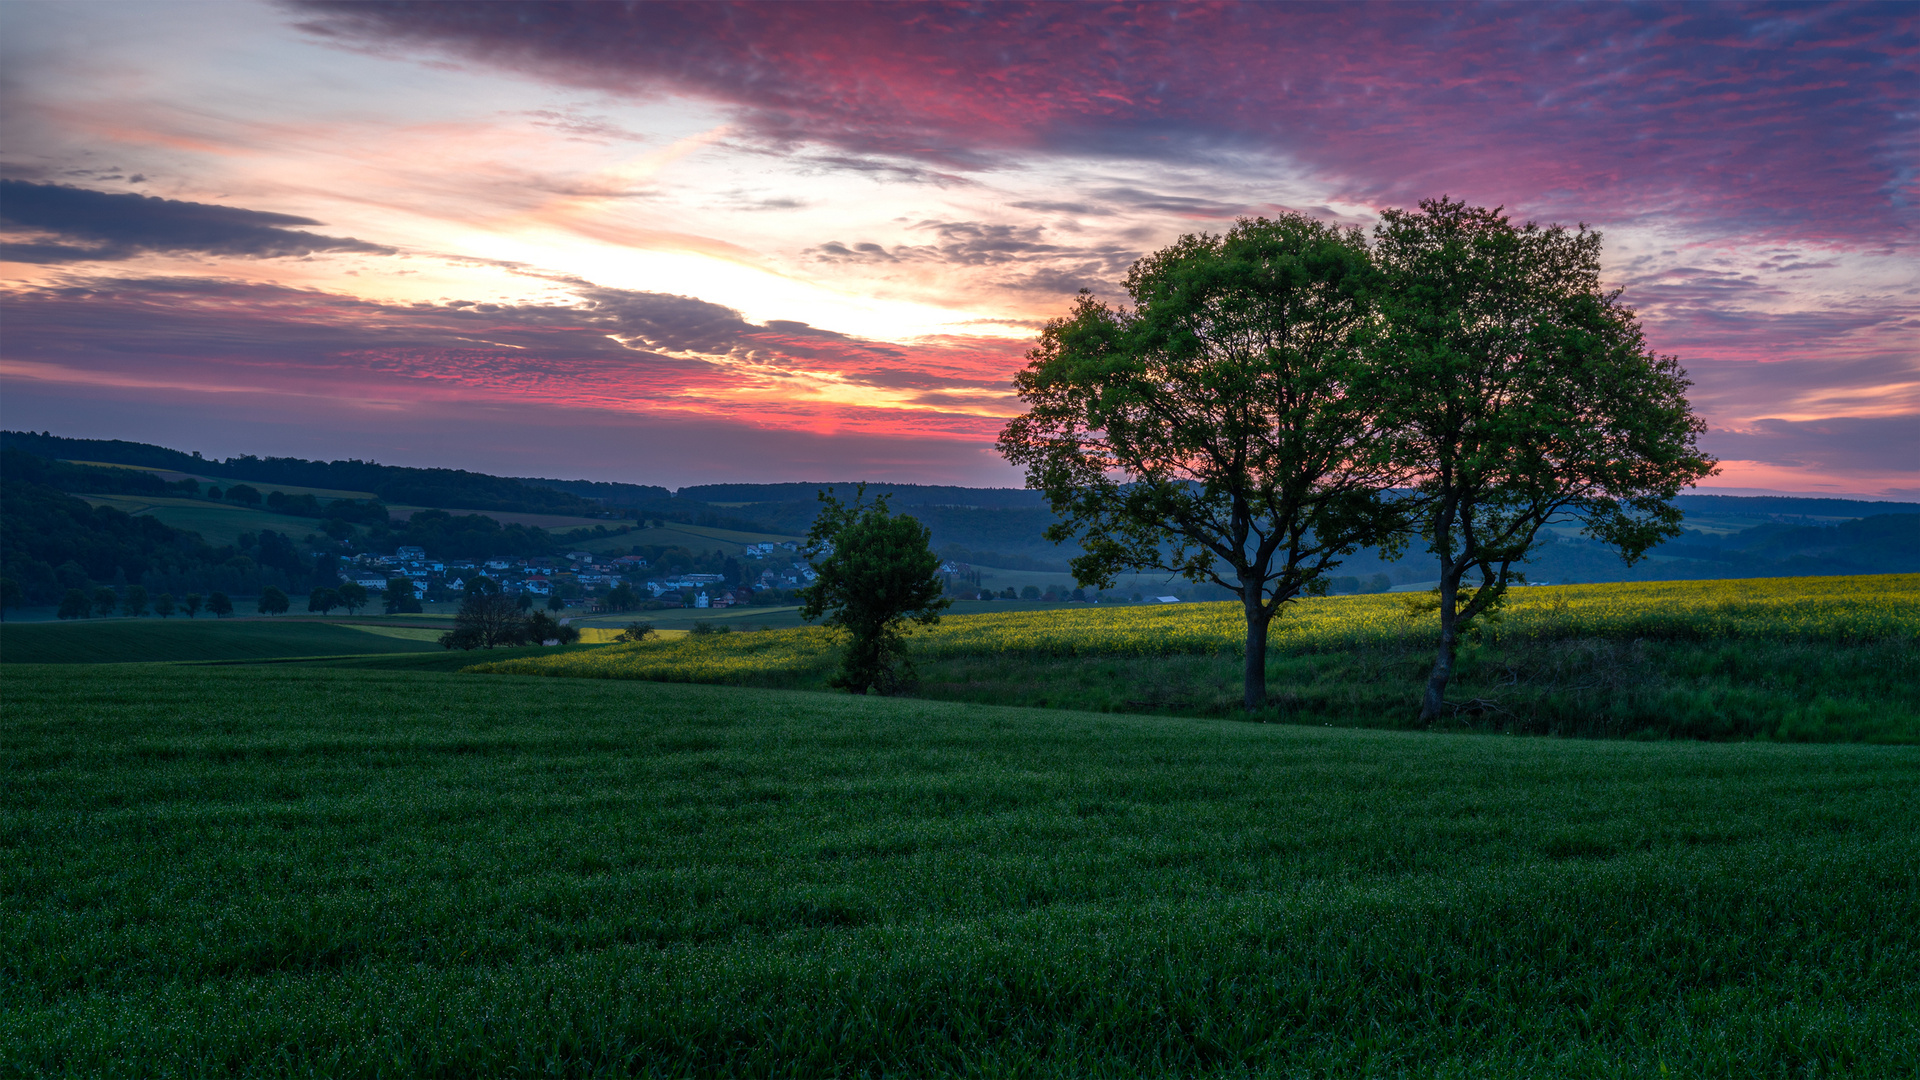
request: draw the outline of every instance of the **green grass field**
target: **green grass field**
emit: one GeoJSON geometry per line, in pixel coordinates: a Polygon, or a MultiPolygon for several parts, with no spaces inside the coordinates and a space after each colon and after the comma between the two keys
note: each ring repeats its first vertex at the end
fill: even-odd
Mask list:
{"type": "MultiPolygon", "coordinates": [[[[668,522],[660,528],[650,527],[617,537],[601,538],[582,542],[574,549],[603,553],[624,553],[636,545],[681,546],[693,551],[719,550],[734,556],[740,555],[745,545],[753,543],[790,541],[802,539],[795,535],[744,532],[719,528],[668,522]]],[[[621,522],[596,522],[611,527],[621,522]]],[[[794,558],[790,553],[785,553],[786,558],[794,558]]]]}
{"type": "Polygon", "coordinates": [[[0,738],[0,1074],[34,1076],[1155,1075],[1407,1077],[1912,1076],[1920,1051],[1920,748],[1627,742],[1341,730],[651,683],[299,667],[8,667],[0,738]]]}
{"type": "MultiPolygon", "coordinates": [[[[613,614],[571,617],[574,625],[619,628],[635,621],[644,621],[663,629],[686,629],[703,622],[743,631],[761,629],[791,629],[807,625],[799,618],[797,605],[743,606],[720,609],[674,608],[613,614]]],[[[1040,601],[956,601],[948,611],[949,617],[1022,611],[1053,611],[1086,606],[1040,601]]]]}
{"type": "Polygon", "coordinates": [[[111,507],[134,516],[150,515],[168,526],[197,533],[211,545],[235,545],[241,533],[270,529],[292,537],[295,541],[320,532],[322,523],[314,519],[277,514],[267,511],[194,499],[112,495],[81,496],[91,505],[111,507]]]}
{"type": "Polygon", "coordinates": [[[388,506],[391,518],[401,521],[410,520],[414,514],[429,509],[442,509],[454,516],[477,514],[491,518],[503,524],[517,524],[544,529],[550,532],[559,533],[579,528],[606,527],[610,529],[626,523],[616,520],[559,514],[487,510],[474,510],[455,508],[434,508],[406,505],[388,506]]]}
{"type": "MultiPolygon", "coordinates": [[[[1525,589],[1462,650],[1449,698],[1460,704],[1443,726],[1465,730],[1633,737],[1920,742],[1920,575],[1590,585],[1525,589]]],[[[945,700],[1120,712],[1224,717],[1241,715],[1244,619],[1236,604],[1046,605],[980,603],[908,638],[920,679],[914,695],[945,700]]],[[[1258,718],[1281,722],[1373,727],[1411,727],[1435,648],[1434,616],[1411,612],[1403,595],[1305,600],[1275,623],[1267,660],[1268,704],[1258,718]]],[[[632,679],[825,690],[839,663],[840,637],[821,628],[800,628],[613,646],[598,651],[480,661],[479,671],[632,679]]]]}
{"type": "Polygon", "coordinates": [[[0,664],[84,664],[133,662],[242,660],[298,656],[443,651],[434,640],[441,630],[422,628],[360,627],[290,619],[216,619],[204,617],[193,619],[118,619],[47,623],[0,624],[0,664]]]}

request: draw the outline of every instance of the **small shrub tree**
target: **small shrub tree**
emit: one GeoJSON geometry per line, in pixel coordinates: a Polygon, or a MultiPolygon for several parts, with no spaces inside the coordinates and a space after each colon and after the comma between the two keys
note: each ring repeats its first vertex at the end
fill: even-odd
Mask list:
{"type": "Polygon", "coordinates": [[[272,586],[267,586],[263,591],[256,605],[258,613],[265,615],[283,614],[290,609],[290,600],[284,591],[272,586]]]}
{"type": "MultiPolygon", "coordinates": [[[[501,595],[495,586],[494,591],[470,588],[456,616],[454,629],[441,636],[440,643],[446,648],[474,649],[516,645],[526,641],[528,623],[517,609],[512,598],[501,595]]],[[[493,584],[483,577],[475,581],[493,584]]]]}
{"type": "Polygon", "coordinates": [[[60,619],[74,619],[90,617],[91,605],[86,596],[79,588],[69,588],[59,606],[57,614],[60,619]]]}
{"type": "Polygon", "coordinates": [[[383,610],[388,614],[411,613],[422,613],[422,608],[411,580],[402,577],[388,579],[384,592],[383,610]]]}
{"type": "Polygon", "coordinates": [[[146,614],[148,607],[148,593],[143,586],[133,585],[128,587],[125,594],[121,599],[121,613],[130,617],[138,617],[146,614]]]}
{"type": "Polygon", "coordinates": [[[580,637],[580,630],[556,620],[544,612],[536,612],[526,617],[525,628],[525,638],[530,643],[563,645],[576,643],[580,637]]]}
{"type": "Polygon", "coordinates": [[[802,593],[801,617],[845,630],[850,638],[840,671],[830,684],[860,695],[874,689],[893,694],[911,685],[914,674],[903,643],[908,620],[924,625],[933,624],[951,601],[942,595],[938,556],[931,550],[929,529],[916,519],[888,512],[886,495],[865,504],[863,484],[857,489],[853,505],[842,504],[829,489],[818,494],[823,505],[806,539],[817,578],[802,593]]]}
{"type": "Polygon", "coordinates": [[[102,617],[107,617],[112,615],[118,605],[118,597],[112,588],[103,586],[96,588],[93,600],[96,615],[102,617]]]}
{"type": "Polygon", "coordinates": [[[346,609],[350,614],[355,614],[359,608],[365,606],[368,601],[368,592],[366,588],[354,582],[347,582],[338,587],[336,591],[340,605],[346,609]]]}
{"type": "Polygon", "coordinates": [[[189,619],[195,618],[203,605],[203,597],[197,591],[185,595],[182,604],[183,609],[189,619]]]}
{"type": "Polygon", "coordinates": [[[330,612],[333,608],[341,606],[341,599],[337,590],[329,587],[322,587],[313,589],[310,595],[308,607],[309,612],[317,612],[324,615],[330,612]]]}
{"type": "Polygon", "coordinates": [[[153,609],[156,614],[163,619],[170,617],[176,610],[176,600],[170,592],[163,592],[156,595],[153,600],[153,609]]]}
{"type": "Polygon", "coordinates": [[[656,630],[651,623],[639,621],[629,622],[616,639],[617,641],[638,643],[650,636],[657,636],[656,630]]]}
{"type": "Polygon", "coordinates": [[[206,605],[207,609],[218,618],[228,616],[233,612],[234,608],[231,598],[224,592],[215,590],[207,598],[206,605]]]}

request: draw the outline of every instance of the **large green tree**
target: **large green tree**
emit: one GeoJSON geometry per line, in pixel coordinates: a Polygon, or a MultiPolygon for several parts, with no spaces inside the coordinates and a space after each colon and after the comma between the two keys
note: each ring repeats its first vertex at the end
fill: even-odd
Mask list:
{"type": "Polygon", "coordinates": [[[998,441],[1003,456],[1026,468],[1028,486],[1045,492],[1059,521],[1047,534],[1057,542],[1077,538],[1086,553],[1072,562],[1079,583],[1105,588],[1123,570],[1161,570],[1220,585],[1238,595],[1247,621],[1243,703],[1250,711],[1264,707],[1269,624],[1286,603],[1326,590],[1325,574],[1363,544],[1392,544],[1402,525],[1402,504],[1383,495],[1402,474],[1379,453],[1375,412],[1382,388],[1369,354],[1361,346],[1373,312],[1375,276],[1363,234],[1288,214],[1275,220],[1243,220],[1224,236],[1192,235],[1137,263],[1126,278],[1134,309],[1112,309],[1083,293],[1067,317],[1049,324],[1014,383],[1030,410],[1009,423],[998,441]]]}
{"type": "Polygon", "coordinates": [[[1423,696],[1421,718],[1440,719],[1461,633],[1500,602],[1516,571],[1551,522],[1579,522],[1588,536],[1616,547],[1628,562],[1680,531],[1681,513],[1669,501],[1684,487],[1713,472],[1716,464],[1695,443],[1704,426],[1686,399],[1687,381],[1675,358],[1651,352],[1632,311],[1600,283],[1601,234],[1589,229],[1515,224],[1501,212],[1444,199],[1422,201],[1417,211],[1387,211],[1375,233],[1374,258],[1382,273],[1381,312],[1369,350],[1394,373],[1395,396],[1383,419],[1394,458],[1415,472],[1422,538],[1437,559],[1440,644],[1423,696]]]}
{"type": "Polygon", "coordinates": [[[864,483],[849,506],[836,498],[830,489],[818,493],[822,506],[806,539],[817,578],[801,592],[801,617],[844,629],[850,637],[840,670],[831,684],[861,695],[872,689],[891,694],[912,684],[913,670],[904,647],[907,623],[932,624],[951,602],[943,597],[938,556],[931,551],[928,527],[912,517],[889,513],[886,495],[866,504],[864,483]]]}

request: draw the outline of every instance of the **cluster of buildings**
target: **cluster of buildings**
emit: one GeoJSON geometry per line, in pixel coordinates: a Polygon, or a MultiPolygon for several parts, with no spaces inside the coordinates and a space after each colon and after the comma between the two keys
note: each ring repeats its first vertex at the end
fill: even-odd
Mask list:
{"type": "MultiPolygon", "coordinates": [[[[502,557],[480,560],[446,560],[429,558],[425,549],[415,546],[400,546],[393,555],[362,554],[341,565],[340,580],[356,583],[372,592],[384,592],[391,580],[409,581],[418,600],[458,598],[472,578],[485,575],[509,595],[553,596],[557,593],[594,605],[596,598],[625,583],[651,599],[682,603],[694,608],[723,608],[746,602],[756,590],[805,588],[818,574],[805,560],[789,558],[785,567],[771,565],[778,557],[799,555],[797,542],[747,544],[743,555],[760,563],[752,587],[728,588],[723,574],[687,573],[646,578],[648,559],[635,555],[608,557],[580,550],[562,556],[502,557]]],[[[943,563],[941,573],[967,572],[965,564],[943,563]]]]}
{"type": "MultiPolygon", "coordinates": [[[[362,554],[341,565],[340,580],[357,583],[371,592],[384,592],[392,580],[408,580],[418,600],[451,599],[460,595],[472,578],[485,575],[509,595],[527,594],[543,598],[560,593],[591,605],[597,602],[595,597],[625,583],[645,597],[701,608],[723,608],[748,601],[754,590],[802,588],[818,575],[806,562],[795,560],[786,568],[762,568],[752,588],[729,589],[722,574],[688,573],[647,578],[648,559],[635,555],[608,557],[583,551],[548,557],[502,557],[480,560],[447,560],[430,558],[422,547],[402,546],[392,555],[362,554]]],[[[750,559],[766,560],[798,550],[795,542],[748,544],[744,553],[750,559]]]]}
{"type": "Polygon", "coordinates": [[[646,558],[631,555],[608,559],[582,550],[563,557],[499,557],[482,560],[442,560],[429,558],[423,548],[403,545],[392,555],[362,554],[343,566],[339,577],[374,591],[384,591],[390,581],[404,579],[412,584],[416,600],[439,594],[459,595],[473,577],[484,576],[499,584],[503,593],[547,597],[568,584],[577,585],[582,595],[616,585],[648,567],[646,558]]]}

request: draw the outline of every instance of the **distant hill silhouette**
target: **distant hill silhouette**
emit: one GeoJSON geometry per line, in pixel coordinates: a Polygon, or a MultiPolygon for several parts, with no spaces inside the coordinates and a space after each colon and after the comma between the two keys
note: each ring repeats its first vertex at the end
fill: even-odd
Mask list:
{"type": "MultiPolygon", "coordinates": [[[[502,477],[463,470],[390,466],[359,460],[325,462],[248,455],[218,460],[155,445],[119,440],[71,439],[44,433],[0,431],[0,447],[56,460],[106,462],[208,475],[265,486],[275,484],[374,492],[385,503],[463,510],[601,514],[784,535],[804,534],[818,510],[817,492],[828,487],[847,499],[858,482],[702,484],[671,491],[664,486],[600,481],[502,477]]],[[[1720,520],[1718,532],[1692,529],[1631,569],[1603,546],[1572,537],[1543,547],[1528,564],[1534,579],[1583,581],[1860,573],[1920,570],[1920,503],[1804,497],[1686,494],[1674,501],[1691,518],[1720,520]],[[1752,525],[1727,535],[1726,522],[1752,525]]],[[[1075,550],[1050,544],[1041,535],[1054,518],[1038,491],[869,482],[867,496],[888,495],[894,508],[920,518],[931,529],[935,545],[951,556],[989,566],[1063,573],[1075,550]]],[[[1424,563],[1416,553],[1390,563],[1364,551],[1351,558],[1342,572],[1392,571],[1396,580],[1419,581],[1424,563]]],[[[99,471],[63,466],[44,473],[65,491],[83,480],[105,491],[152,485],[139,477],[116,482],[99,471]]]]}

